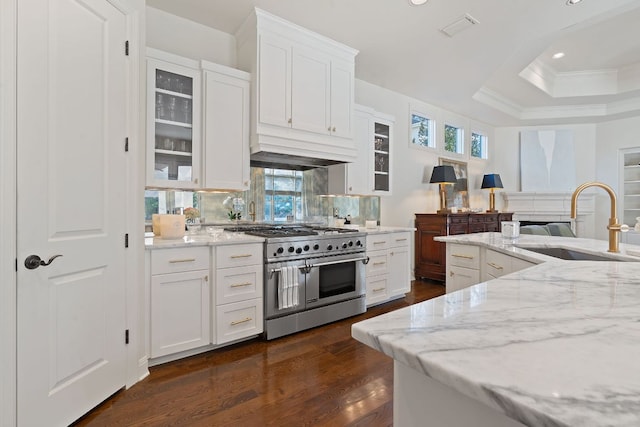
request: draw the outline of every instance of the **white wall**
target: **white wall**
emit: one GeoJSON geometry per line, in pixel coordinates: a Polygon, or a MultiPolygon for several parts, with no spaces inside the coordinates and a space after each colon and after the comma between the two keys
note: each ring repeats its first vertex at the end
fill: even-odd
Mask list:
{"type": "MultiPolygon", "coordinates": [[[[594,181],[596,177],[596,165],[597,161],[596,154],[596,124],[570,124],[567,125],[512,127],[495,128],[495,137],[493,143],[490,147],[490,168],[501,175],[505,191],[521,191],[520,180],[520,132],[527,130],[572,130],[573,138],[575,149],[576,173],[576,183],[580,184],[587,181],[594,181]]],[[[504,204],[502,197],[496,196],[496,204],[498,209],[502,209],[504,204]]],[[[594,237],[594,230],[588,230],[590,235],[585,237],[594,237]]],[[[596,218],[595,225],[601,222],[596,218]]]]}
{"type": "Polygon", "coordinates": [[[468,162],[468,183],[470,208],[484,210],[488,209],[488,191],[479,189],[484,173],[492,173],[489,160],[470,159],[468,154],[456,156],[451,153],[445,153],[442,149],[444,138],[444,122],[463,127],[465,131],[465,152],[469,152],[470,131],[481,131],[487,135],[491,144],[494,137],[493,128],[485,124],[476,122],[470,119],[398,93],[376,86],[361,80],[356,80],[355,93],[356,103],[372,108],[379,112],[395,116],[392,155],[392,196],[381,196],[381,225],[414,226],[414,213],[435,213],[439,208],[438,185],[428,183],[434,165],[438,165],[439,156],[468,162]],[[432,149],[410,146],[410,109],[416,109],[427,114],[431,118],[436,120],[436,138],[438,149],[432,149]]]}
{"type": "MultiPolygon", "coordinates": [[[[595,149],[597,164],[596,179],[609,185],[618,193],[618,219],[622,221],[622,210],[624,201],[621,195],[623,190],[620,186],[621,172],[619,162],[619,153],[621,149],[640,147],[640,117],[629,118],[601,123],[596,126],[596,137],[597,141],[595,149]]],[[[609,205],[609,199],[605,193],[599,192],[596,202],[596,233],[599,239],[607,239],[606,225],[610,214],[609,205]]],[[[633,228],[635,224],[627,224],[633,228]]]]}
{"type": "Polygon", "coordinates": [[[151,7],[146,7],[146,42],[147,46],[196,60],[204,59],[215,63],[232,67],[236,67],[236,48],[235,37],[231,35],[151,7]]]}

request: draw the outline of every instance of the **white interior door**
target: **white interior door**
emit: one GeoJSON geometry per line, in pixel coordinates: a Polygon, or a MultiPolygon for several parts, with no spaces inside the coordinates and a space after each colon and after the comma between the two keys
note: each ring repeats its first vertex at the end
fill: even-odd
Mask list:
{"type": "Polygon", "coordinates": [[[66,426],[126,384],[125,313],[125,207],[121,202],[125,193],[126,161],[124,147],[126,127],[127,59],[125,55],[126,16],[107,0],[21,0],[18,4],[17,164],[18,198],[17,254],[18,342],[17,417],[19,426],[66,426]],[[54,255],[63,255],[47,265],[28,270],[24,259],[35,254],[47,261],[54,255]]]}

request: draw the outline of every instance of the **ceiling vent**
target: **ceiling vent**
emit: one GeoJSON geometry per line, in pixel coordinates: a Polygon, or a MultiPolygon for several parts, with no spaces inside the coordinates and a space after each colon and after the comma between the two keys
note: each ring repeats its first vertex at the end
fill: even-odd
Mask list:
{"type": "Polygon", "coordinates": [[[443,33],[450,37],[452,37],[456,34],[479,23],[479,21],[467,13],[462,17],[453,22],[441,29],[443,33]]]}

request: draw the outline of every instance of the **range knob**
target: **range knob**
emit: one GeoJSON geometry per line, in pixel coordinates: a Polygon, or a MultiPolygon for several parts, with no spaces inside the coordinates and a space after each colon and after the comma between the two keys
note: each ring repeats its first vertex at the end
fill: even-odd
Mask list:
{"type": "Polygon", "coordinates": [[[310,246],[309,245],[305,245],[303,249],[304,251],[308,251],[310,248],[310,246]]]}
{"type": "Polygon", "coordinates": [[[348,243],[343,243],[342,246],[343,249],[346,249],[348,245],[346,244],[348,243]]]}
{"type": "Polygon", "coordinates": [[[314,244],[313,248],[314,250],[318,250],[319,249],[319,245],[318,244],[314,244]]]}
{"type": "Polygon", "coordinates": [[[348,244],[349,247],[352,247],[353,245],[353,241],[349,241],[348,244]]]}
{"type": "Polygon", "coordinates": [[[356,246],[362,246],[362,243],[359,239],[356,243],[356,246]]]}
{"type": "Polygon", "coordinates": [[[290,253],[293,253],[295,249],[293,246],[291,246],[288,248],[288,252],[290,253]]]}
{"type": "Polygon", "coordinates": [[[284,248],[283,247],[279,247],[277,250],[278,255],[279,254],[282,254],[284,252],[284,248]]]}
{"type": "Polygon", "coordinates": [[[330,243],[327,247],[327,251],[328,249],[329,251],[333,249],[333,247],[330,243]]]}
{"type": "Polygon", "coordinates": [[[299,247],[294,251],[298,254],[302,253],[302,248],[299,247]]]}

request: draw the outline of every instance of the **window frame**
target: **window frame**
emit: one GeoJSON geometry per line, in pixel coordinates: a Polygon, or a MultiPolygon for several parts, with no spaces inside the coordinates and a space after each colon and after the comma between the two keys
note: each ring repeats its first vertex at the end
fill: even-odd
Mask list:
{"type": "Polygon", "coordinates": [[[303,210],[304,204],[304,175],[302,171],[273,168],[264,168],[264,200],[263,219],[266,221],[280,222],[288,220],[285,218],[276,218],[275,214],[277,207],[275,201],[277,197],[293,197],[292,209],[292,213],[294,221],[302,221],[304,214],[303,210]],[[293,186],[294,190],[276,190],[273,184],[276,178],[289,178],[293,180],[293,186]],[[267,188],[268,181],[272,181],[272,188],[267,188]],[[270,218],[267,218],[267,212],[270,212],[270,218]],[[295,191],[297,187],[301,191],[295,191]],[[268,179],[270,176],[271,180],[268,179]]]}
{"type": "Polygon", "coordinates": [[[489,144],[489,137],[485,131],[480,130],[476,129],[472,129],[470,132],[469,149],[469,155],[471,159],[482,160],[488,160],[489,144]],[[481,137],[481,156],[479,157],[473,155],[473,138],[475,134],[481,137]]]}
{"type": "Polygon", "coordinates": [[[461,125],[454,120],[444,120],[443,123],[442,150],[442,152],[450,156],[457,156],[464,157],[467,153],[465,139],[466,132],[465,131],[465,126],[461,125]],[[457,138],[457,147],[461,151],[449,151],[446,147],[446,143],[447,127],[457,129],[457,133],[459,133],[459,138],[457,138]]]}
{"type": "Polygon", "coordinates": [[[426,112],[424,109],[415,108],[411,107],[409,113],[409,146],[413,148],[432,150],[437,150],[439,144],[437,138],[438,133],[437,128],[437,121],[434,114],[426,112]],[[428,139],[429,145],[423,145],[414,142],[413,133],[413,116],[417,116],[422,118],[428,120],[428,139]]]}

